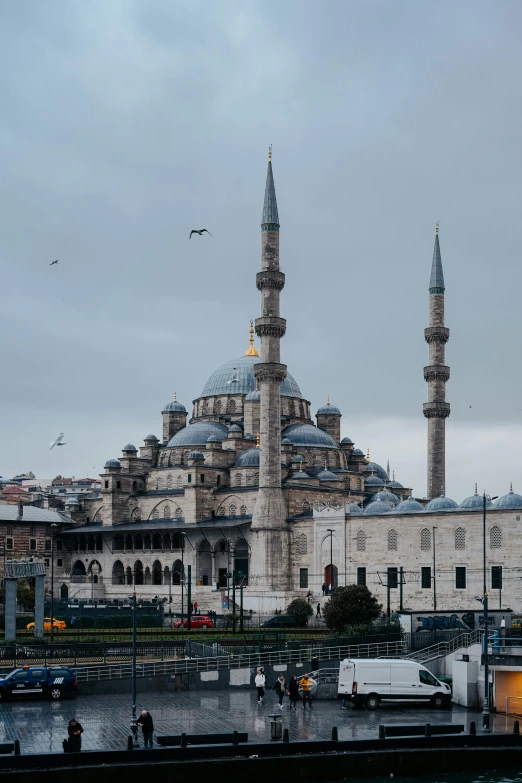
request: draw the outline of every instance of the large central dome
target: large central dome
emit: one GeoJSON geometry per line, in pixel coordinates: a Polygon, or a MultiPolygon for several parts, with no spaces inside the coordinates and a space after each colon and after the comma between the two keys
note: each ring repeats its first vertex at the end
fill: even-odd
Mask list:
{"type": "MultiPolygon", "coordinates": [[[[260,357],[248,355],[227,362],[214,371],[204,386],[201,397],[238,394],[247,394],[255,390],[255,380],[253,370],[254,365],[260,362],[260,357]]],[[[281,394],[288,397],[301,398],[302,394],[296,382],[289,373],[281,384],[281,394]]]]}

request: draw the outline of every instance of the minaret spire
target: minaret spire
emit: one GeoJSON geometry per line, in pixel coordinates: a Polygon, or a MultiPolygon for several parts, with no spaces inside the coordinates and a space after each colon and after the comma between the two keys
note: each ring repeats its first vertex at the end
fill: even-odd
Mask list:
{"type": "Polygon", "coordinates": [[[450,369],[445,363],[445,345],[449,339],[449,329],[444,326],[444,300],[445,288],[439,241],[439,224],[437,222],[429,288],[430,300],[430,325],[425,331],[425,339],[429,346],[429,365],[424,368],[424,377],[428,384],[428,402],[423,405],[424,416],[428,419],[428,454],[427,477],[427,498],[434,498],[441,492],[445,495],[445,420],[450,414],[450,406],[445,399],[445,385],[450,376],[450,369]]]}
{"type": "Polygon", "coordinates": [[[261,294],[261,317],[256,319],[255,329],[261,343],[261,360],[253,366],[255,377],[260,383],[260,455],[259,488],[252,519],[252,563],[256,563],[258,587],[269,592],[275,600],[274,590],[286,590],[290,587],[289,548],[289,533],[286,521],[287,511],[281,486],[281,408],[280,387],[288,369],[280,361],[280,341],[286,330],[286,321],[280,317],[280,293],[285,283],[285,277],[279,268],[279,220],[272,167],[272,151],[270,146],[261,228],[262,256],[261,270],[256,277],[256,285],[261,294]]]}

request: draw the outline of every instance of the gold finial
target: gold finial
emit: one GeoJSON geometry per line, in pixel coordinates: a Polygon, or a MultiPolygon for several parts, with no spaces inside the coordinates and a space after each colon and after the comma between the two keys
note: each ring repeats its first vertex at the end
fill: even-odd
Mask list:
{"type": "Polygon", "coordinates": [[[327,400],[327,405],[329,406],[331,404],[330,401],[330,396],[328,393],[327,400]]]}
{"type": "Polygon", "coordinates": [[[254,346],[254,332],[253,319],[250,322],[250,335],[249,339],[250,341],[250,345],[244,355],[247,356],[254,356],[258,357],[259,355],[257,351],[254,346]]]}
{"type": "Polygon", "coordinates": [[[271,162],[272,158],[272,145],[269,146],[268,157],[268,162],[271,162]]]}
{"type": "Polygon", "coordinates": [[[257,432],[256,439],[256,448],[260,449],[260,434],[261,433],[257,432]]]}
{"type": "Polygon", "coordinates": [[[438,235],[439,231],[439,222],[437,221],[435,230],[435,234],[438,235]]]}
{"type": "Polygon", "coordinates": [[[371,460],[370,459],[370,450],[371,449],[367,448],[367,453],[366,457],[368,464],[371,460]]]}
{"type": "Polygon", "coordinates": [[[174,394],[174,402],[177,402],[177,395],[175,391],[174,394]]]}

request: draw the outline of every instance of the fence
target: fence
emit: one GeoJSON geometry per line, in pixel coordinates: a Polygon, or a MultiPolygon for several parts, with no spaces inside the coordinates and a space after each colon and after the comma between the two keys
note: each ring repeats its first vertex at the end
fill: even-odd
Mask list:
{"type": "Polygon", "coordinates": [[[420,663],[426,663],[439,657],[450,654],[461,648],[469,647],[470,645],[481,642],[484,631],[481,628],[474,631],[454,636],[449,640],[438,643],[410,653],[407,657],[420,663]]]}
{"type": "MultiPolygon", "coordinates": [[[[109,643],[35,644],[34,645],[8,644],[0,646],[0,668],[16,667],[18,665],[53,665],[60,664],[77,665],[79,661],[106,664],[112,660],[125,661],[132,661],[132,642],[115,642],[109,643]]],[[[183,658],[186,653],[186,645],[184,641],[166,641],[162,642],[137,642],[137,658],[156,658],[161,660],[183,658]]]]}

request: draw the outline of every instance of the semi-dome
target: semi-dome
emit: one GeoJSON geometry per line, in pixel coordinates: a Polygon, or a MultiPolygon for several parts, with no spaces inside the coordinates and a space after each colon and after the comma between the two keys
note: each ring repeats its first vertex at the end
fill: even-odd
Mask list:
{"type": "Polygon", "coordinates": [[[119,460],[117,459],[110,459],[105,463],[104,468],[120,468],[121,464],[119,460]]]}
{"type": "Polygon", "coordinates": [[[191,460],[204,460],[205,458],[204,454],[200,451],[198,450],[194,450],[189,453],[188,459],[191,460]]]}
{"type": "Polygon", "coordinates": [[[221,443],[223,439],[223,438],[217,435],[213,434],[208,437],[206,442],[209,443],[221,443]]]}
{"type": "Polygon", "coordinates": [[[376,493],[373,497],[371,502],[381,501],[396,506],[400,503],[400,499],[396,494],[389,492],[386,488],[376,493]]]}
{"type": "Polygon", "coordinates": [[[234,424],[232,425],[231,425],[229,429],[229,433],[232,432],[242,432],[240,425],[234,424]]]}
{"type": "Polygon", "coordinates": [[[65,501],[65,505],[68,506],[76,506],[80,505],[79,501],[74,497],[70,497],[65,501]]]}
{"type": "Polygon", "coordinates": [[[129,443],[123,447],[122,451],[137,451],[136,447],[133,444],[129,443]]]}
{"type": "MultiPolygon", "coordinates": [[[[249,355],[240,357],[227,362],[214,371],[206,383],[201,393],[201,397],[221,395],[246,394],[255,391],[256,382],[253,371],[254,365],[260,361],[258,356],[249,355]]],[[[288,372],[286,377],[281,383],[281,395],[290,397],[301,398],[302,394],[296,382],[288,372]]]]}
{"type": "Polygon", "coordinates": [[[152,441],[159,442],[158,438],[154,435],[152,434],[148,434],[144,439],[144,441],[152,441]]]}
{"type": "Polygon", "coordinates": [[[259,389],[254,389],[254,391],[248,393],[245,398],[245,401],[260,401],[261,395],[261,393],[259,389]]]}
{"type": "Polygon", "coordinates": [[[360,515],[364,514],[362,509],[358,504],[354,503],[350,503],[349,506],[349,513],[352,515],[360,515]]]}
{"type": "Polygon", "coordinates": [[[326,415],[330,414],[335,415],[342,415],[340,410],[329,402],[325,405],[320,407],[317,411],[316,415],[326,415]]]}
{"type": "Polygon", "coordinates": [[[327,469],[323,469],[320,473],[317,474],[316,478],[323,482],[333,481],[337,482],[341,482],[343,480],[331,471],[327,469]]]}
{"type": "Polygon", "coordinates": [[[406,499],[400,502],[394,509],[394,513],[398,514],[407,513],[416,513],[423,512],[424,510],[423,506],[411,496],[406,499]]]}
{"type": "Polygon", "coordinates": [[[444,511],[453,509],[458,508],[458,504],[453,500],[442,495],[439,497],[434,498],[425,506],[425,511],[444,511]]]}
{"type": "Polygon", "coordinates": [[[171,439],[168,444],[169,447],[184,446],[204,446],[211,435],[221,436],[219,440],[224,440],[227,436],[228,431],[225,425],[215,421],[204,421],[196,422],[188,425],[176,433],[171,439]]]}
{"type": "Polygon", "coordinates": [[[508,509],[518,509],[522,508],[522,496],[518,494],[513,492],[511,484],[509,493],[503,496],[499,497],[495,504],[495,508],[508,509]]]}
{"type": "MultiPolygon", "coordinates": [[[[467,498],[460,504],[459,508],[464,510],[468,510],[483,509],[483,496],[478,494],[477,489],[477,485],[475,485],[475,494],[467,498]]],[[[486,508],[495,508],[494,504],[486,497],[486,508]]]]}
{"type": "Polygon", "coordinates": [[[382,501],[376,501],[369,504],[363,511],[363,515],[373,515],[377,514],[380,515],[390,513],[391,509],[387,504],[382,501]]]}
{"type": "Polygon", "coordinates": [[[341,441],[341,445],[344,444],[351,444],[354,442],[348,437],[344,437],[341,441]]]}
{"type": "Polygon", "coordinates": [[[384,481],[388,481],[388,475],[386,471],[383,467],[376,463],[370,461],[365,468],[366,472],[370,473],[372,472],[384,481]]]}
{"type": "Polygon", "coordinates": [[[362,450],[358,448],[357,448],[352,451],[352,456],[364,456],[364,454],[362,450]]]}
{"type": "Polygon", "coordinates": [[[284,437],[287,438],[296,446],[318,447],[325,448],[338,449],[336,442],[325,432],[311,424],[293,424],[286,428],[283,433],[284,437]]]}
{"type": "Polygon", "coordinates": [[[241,454],[236,461],[235,466],[238,467],[258,467],[260,463],[260,449],[256,448],[251,448],[241,454]]]}
{"type": "Polygon", "coordinates": [[[400,482],[393,480],[388,482],[387,481],[387,486],[391,488],[395,488],[402,489],[404,488],[402,484],[400,482]]]}
{"type": "Polygon", "coordinates": [[[179,402],[175,399],[169,402],[165,406],[162,410],[162,413],[169,412],[185,412],[186,414],[186,409],[184,405],[179,402]]]}
{"type": "Polygon", "coordinates": [[[372,475],[365,479],[365,485],[368,486],[384,486],[384,481],[376,475],[372,475]]]}

